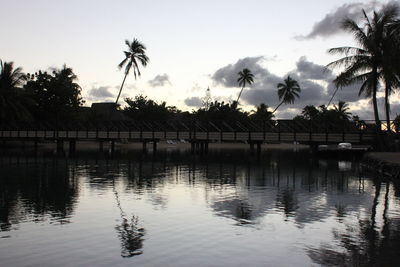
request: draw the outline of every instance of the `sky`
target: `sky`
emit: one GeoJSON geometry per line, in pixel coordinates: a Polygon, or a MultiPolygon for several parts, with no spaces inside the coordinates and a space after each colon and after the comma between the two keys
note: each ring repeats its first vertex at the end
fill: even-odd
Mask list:
{"type": "MultiPolygon", "coordinates": [[[[367,11],[376,10],[389,2],[399,4],[396,0],[379,1],[309,0],[297,1],[283,0],[279,1],[261,0],[205,0],[199,1],[181,0],[115,1],[97,0],[83,0],[56,1],[52,0],[18,1],[0,0],[2,11],[0,18],[0,60],[11,61],[28,73],[51,68],[60,68],[64,64],[72,68],[78,77],[87,106],[94,102],[114,101],[125,73],[116,66],[124,59],[125,40],[136,38],[146,45],[149,62],[145,68],[141,68],[142,75],[135,80],[133,73],[127,77],[122,94],[124,98],[142,94],[159,102],[164,101],[183,110],[198,109],[209,86],[212,99],[227,102],[236,100],[240,90],[237,84],[237,73],[244,68],[249,68],[255,75],[255,83],[244,90],[239,105],[245,110],[250,111],[263,102],[273,108],[279,104],[276,85],[289,75],[298,81],[302,90],[300,97],[293,105],[282,105],[276,114],[277,118],[290,118],[299,113],[304,106],[327,104],[335,88],[331,82],[338,72],[324,71],[324,66],[338,58],[327,53],[328,48],[355,45],[352,36],[340,30],[339,24],[346,16],[359,21],[362,8],[367,11]]],[[[369,99],[359,98],[357,85],[338,91],[333,102],[341,100],[349,102],[353,113],[364,119],[373,119],[372,107],[369,99]]],[[[393,117],[400,112],[400,96],[394,95],[391,99],[393,117]]]]}

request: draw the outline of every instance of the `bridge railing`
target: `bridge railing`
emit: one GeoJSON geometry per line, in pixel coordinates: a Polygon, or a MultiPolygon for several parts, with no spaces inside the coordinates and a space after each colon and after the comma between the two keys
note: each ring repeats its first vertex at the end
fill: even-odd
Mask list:
{"type": "MultiPolygon", "coordinates": [[[[63,131],[67,130],[71,131],[75,130],[88,131],[153,131],[206,132],[258,132],[281,133],[376,133],[378,128],[374,121],[370,120],[358,121],[337,122],[302,120],[279,120],[257,121],[250,120],[242,121],[207,121],[185,120],[173,120],[169,121],[116,121],[90,122],[26,122],[20,123],[0,122],[0,130],[29,130],[33,131],[38,130],[42,130],[63,131]]],[[[387,131],[388,127],[392,132],[399,133],[399,128],[391,121],[390,126],[386,125],[386,121],[382,121],[381,125],[383,131],[387,131]]]]}

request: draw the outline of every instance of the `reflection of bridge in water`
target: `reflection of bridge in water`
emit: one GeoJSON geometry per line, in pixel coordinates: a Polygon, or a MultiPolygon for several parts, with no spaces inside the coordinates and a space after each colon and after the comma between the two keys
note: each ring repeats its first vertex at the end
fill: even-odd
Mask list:
{"type": "Polygon", "coordinates": [[[95,141],[99,143],[99,149],[103,151],[103,142],[110,142],[112,152],[115,147],[115,142],[141,142],[145,150],[148,143],[153,143],[153,151],[157,150],[157,142],[164,140],[184,140],[191,143],[192,151],[199,151],[207,153],[209,143],[216,142],[247,142],[253,150],[257,145],[257,152],[261,152],[261,143],[273,143],[296,142],[314,145],[344,142],[349,142],[355,144],[374,144],[376,137],[376,124],[372,121],[364,121],[336,123],[318,123],[311,121],[304,122],[293,120],[275,120],[267,121],[226,122],[222,121],[216,122],[206,121],[208,122],[194,121],[189,122],[181,121],[146,122],[121,121],[115,122],[104,122],[100,124],[76,124],[60,123],[56,126],[52,125],[38,124],[0,125],[0,139],[4,142],[13,140],[32,141],[36,144],[42,141],[57,141],[57,150],[63,150],[64,141],[69,142],[69,151],[75,151],[77,141],[95,141]]]}
{"type": "MultiPolygon", "coordinates": [[[[77,154],[73,157],[30,157],[20,151],[17,155],[0,154],[0,165],[2,172],[0,183],[0,197],[3,201],[0,216],[0,232],[3,236],[14,235],[19,225],[28,220],[43,226],[45,219],[51,216],[52,220],[62,223],[72,222],[76,224],[84,223],[76,211],[87,196],[100,195],[115,192],[115,184],[128,213],[135,209],[139,213],[128,217],[121,209],[122,217],[116,224],[110,224],[117,232],[123,258],[138,255],[146,249],[150,253],[155,248],[151,241],[157,238],[152,227],[152,221],[146,220],[146,215],[139,211],[140,202],[130,201],[139,196],[156,209],[163,209],[162,213],[170,215],[169,210],[174,211],[174,189],[185,184],[185,191],[190,192],[184,200],[196,199],[196,203],[206,203],[207,216],[216,216],[235,234],[239,227],[250,227],[260,235],[272,235],[273,225],[294,225],[302,231],[324,224],[333,236],[328,243],[318,242],[306,247],[306,251],[317,264],[328,265],[332,262],[338,262],[344,265],[388,265],[392,262],[400,262],[398,254],[400,231],[398,208],[399,186],[371,178],[359,172],[357,162],[341,164],[334,160],[311,158],[307,152],[276,151],[263,154],[260,161],[244,160],[242,153],[232,153],[228,156],[220,156],[226,151],[210,152],[208,157],[197,157],[176,151],[170,152],[161,151],[155,155],[144,155],[136,153],[129,155],[111,156],[107,153],[77,154]]],[[[107,228],[105,232],[98,232],[97,228],[93,228],[100,237],[110,233],[115,240],[115,233],[107,228]]],[[[91,224],[98,219],[103,217],[94,217],[89,220],[91,224]]],[[[174,223],[182,226],[177,219],[174,223]]],[[[167,241],[168,246],[175,243],[167,241]]],[[[113,211],[117,208],[110,206],[113,211]]]]}

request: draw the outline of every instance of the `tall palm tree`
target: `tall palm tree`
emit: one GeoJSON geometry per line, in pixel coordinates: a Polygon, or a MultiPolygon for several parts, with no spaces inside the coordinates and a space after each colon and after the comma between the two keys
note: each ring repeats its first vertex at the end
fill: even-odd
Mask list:
{"type": "MultiPolygon", "coordinates": [[[[356,83],[362,83],[359,91],[359,95],[365,93],[368,97],[372,97],[372,101],[373,105],[375,122],[379,131],[381,130],[381,126],[379,117],[377,101],[377,92],[380,81],[390,77],[389,73],[391,68],[389,63],[385,62],[385,55],[389,52],[384,50],[388,27],[391,25],[397,15],[394,8],[390,6],[383,9],[379,12],[374,12],[371,20],[364,11],[364,26],[359,26],[354,20],[348,19],[344,20],[342,24],[343,29],[353,34],[356,41],[360,47],[342,47],[332,48],[327,51],[331,54],[343,54],[344,57],[328,64],[328,68],[342,67],[346,68],[335,78],[334,82],[337,88],[341,88],[356,83]],[[385,63],[388,66],[384,68],[385,63]]],[[[388,81],[390,86],[391,82],[388,81]]]]}
{"type": "Polygon", "coordinates": [[[281,101],[277,107],[276,107],[272,113],[276,113],[275,112],[283,103],[287,104],[291,104],[294,103],[295,99],[300,97],[299,94],[301,91],[301,89],[297,81],[288,76],[284,81],[284,83],[278,83],[277,88],[278,88],[278,92],[279,100],[282,100],[281,101]]]}
{"type": "Polygon", "coordinates": [[[400,45],[400,29],[399,8],[394,5],[389,5],[381,12],[386,12],[381,17],[381,21],[373,22],[381,27],[385,27],[384,32],[384,37],[382,40],[382,73],[384,86],[385,96],[385,107],[387,130],[390,131],[390,104],[389,99],[390,95],[394,93],[395,89],[400,89],[400,52],[398,48],[400,45]]]}
{"type": "Polygon", "coordinates": [[[16,120],[27,119],[31,117],[30,113],[27,108],[32,103],[31,99],[27,98],[23,92],[21,87],[26,80],[26,75],[22,71],[20,67],[14,69],[13,62],[4,62],[0,60],[0,120],[16,120]]]}
{"type": "Polygon", "coordinates": [[[134,38],[132,42],[126,39],[125,43],[128,47],[128,51],[124,51],[125,58],[118,66],[121,70],[125,65],[125,75],[122,83],[115,103],[117,104],[123,87],[127,76],[132,68],[135,79],[141,75],[139,67],[139,63],[144,67],[146,66],[149,60],[146,54],[146,48],[144,44],[143,44],[135,38],[134,38]]]}
{"type": "Polygon", "coordinates": [[[245,68],[237,74],[240,76],[238,77],[237,81],[241,87],[242,87],[237,99],[236,104],[237,105],[243,90],[246,86],[247,84],[250,85],[254,82],[254,76],[249,69],[245,68]]]}
{"type": "Polygon", "coordinates": [[[347,103],[343,101],[339,101],[337,106],[335,105],[334,104],[334,109],[338,114],[340,118],[340,119],[348,121],[351,115],[351,113],[349,111],[350,108],[349,107],[348,103],[347,103]]]}

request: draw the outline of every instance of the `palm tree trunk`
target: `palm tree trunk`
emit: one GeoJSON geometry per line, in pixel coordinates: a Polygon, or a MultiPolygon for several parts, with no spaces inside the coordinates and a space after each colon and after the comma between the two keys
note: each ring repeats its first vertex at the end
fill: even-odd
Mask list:
{"type": "Polygon", "coordinates": [[[118,104],[118,102],[120,95],[122,91],[122,89],[124,85],[126,78],[128,74],[128,73],[127,71],[125,75],[119,91],[119,93],[116,100],[115,104],[118,104]]]}
{"type": "Polygon", "coordinates": [[[277,109],[282,105],[284,101],[283,101],[273,110],[272,114],[274,114],[277,109]]]}
{"type": "Polygon", "coordinates": [[[390,126],[390,112],[389,95],[389,88],[386,84],[385,91],[385,107],[386,117],[387,131],[389,132],[391,131],[390,126]]]}
{"type": "MultiPolygon", "coordinates": [[[[373,94],[372,102],[373,102],[374,115],[375,121],[377,128],[377,129],[380,134],[381,130],[381,125],[379,117],[378,107],[377,102],[377,96],[376,96],[378,88],[378,81],[379,80],[375,79],[373,89],[372,95],[373,94]]],[[[376,74],[375,77],[379,76],[376,74]]],[[[376,71],[374,72],[376,73],[376,71]]]]}
{"type": "Polygon", "coordinates": [[[239,94],[236,102],[238,106],[238,102],[239,100],[241,95],[244,88],[244,86],[243,86],[239,94]]]}
{"type": "Polygon", "coordinates": [[[326,108],[328,108],[332,101],[339,88],[340,87],[336,87],[336,88],[334,92],[327,105],[326,108]]]}

